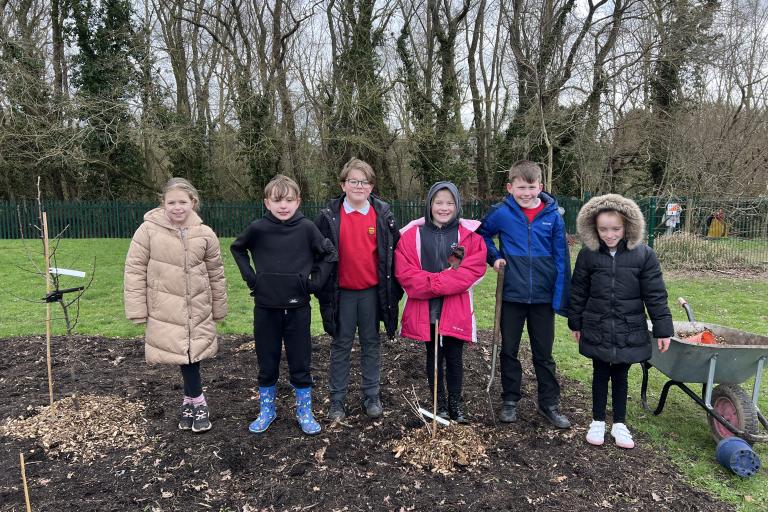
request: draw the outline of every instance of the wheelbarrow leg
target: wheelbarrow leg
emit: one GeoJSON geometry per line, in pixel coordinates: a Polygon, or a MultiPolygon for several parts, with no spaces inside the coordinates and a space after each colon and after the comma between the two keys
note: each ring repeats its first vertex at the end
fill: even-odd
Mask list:
{"type": "Polygon", "coordinates": [[[760,388],[763,369],[765,361],[768,356],[762,356],[758,361],[757,368],[755,376],[755,381],[753,390],[752,401],[756,409],[758,408],[758,401],[760,388]]]}

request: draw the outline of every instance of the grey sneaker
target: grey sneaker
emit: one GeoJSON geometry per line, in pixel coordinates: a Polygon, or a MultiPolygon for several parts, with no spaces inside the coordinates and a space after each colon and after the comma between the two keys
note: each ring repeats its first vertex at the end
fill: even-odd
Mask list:
{"type": "Polygon", "coordinates": [[[194,407],[194,416],[191,430],[196,433],[199,433],[207,431],[211,429],[212,425],[209,419],[209,410],[207,405],[200,405],[194,407]]]}
{"type": "Polygon", "coordinates": [[[381,403],[378,396],[376,397],[368,397],[364,399],[363,403],[363,407],[367,416],[372,419],[377,419],[382,415],[383,411],[381,403]]]}
{"type": "Polygon", "coordinates": [[[194,413],[194,408],[192,404],[183,404],[180,411],[180,417],[178,427],[181,430],[191,430],[193,425],[194,413]]]}
{"type": "Polygon", "coordinates": [[[332,400],[327,416],[328,420],[333,421],[339,421],[343,420],[346,416],[344,403],[336,400],[332,400]]]}

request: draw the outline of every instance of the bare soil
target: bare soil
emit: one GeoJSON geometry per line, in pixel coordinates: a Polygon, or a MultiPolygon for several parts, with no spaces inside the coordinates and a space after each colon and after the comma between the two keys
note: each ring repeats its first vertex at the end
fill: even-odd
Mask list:
{"type": "MultiPolygon", "coordinates": [[[[510,425],[494,425],[485,391],[489,368],[488,333],[480,333],[485,342],[465,352],[465,399],[473,424],[464,441],[480,445],[481,458],[458,462],[451,470],[412,465],[397,453],[407,440],[422,438],[423,424],[406,403],[413,387],[421,397],[427,396],[423,347],[410,341],[383,342],[382,399],[386,414],[375,422],[362,415],[359,403],[358,352],[354,352],[348,419],[333,426],[326,421],[329,338],[316,337],[313,352],[316,412],[325,429],[316,437],[303,436],[294,420],[293,395],[283,366],[278,392],[278,418],[265,434],[253,435],[246,429],[258,412],[255,353],[247,349],[248,337],[225,337],[218,358],[203,363],[203,376],[214,429],[198,435],[176,429],[182,391],[180,374],[174,367],[145,365],[142,340],[79,337],[67,343],[55,338],[53,351],[56,397],[61,400],[72,393],[71,369],[75,370],[79,395],[126,402],[124,407],[104,407],[87,413],[68,412],[71,417],[70,442],[41,432],[36,437],[17,439],[20,423],[0,440],[0,511],[20,511],[25,509],[18,453],[23,452],[33,511],[217,510],[258,511],[343,510],[538,510],[555,511],[632,510],[716,511],[733,509],[685,482],[666,457],[640,434],[636,450],[624,451],[607,442],[603,447],[590,447],[584,440],[590,409],[589,393],[579,384],[563,379],[563,410],[576,425],[564,432],[548,426],[535,411],[535,382],[529,362],[524,364],[526,397],[519,403],[520,422],[510,425]],[[80,442],[82,450],[64,450],[80,442]]],[[[0,422],[8,428],[12,420],[34,423],[48,412],[44,424],[58,422],[56,435],[61,436],[61,420],[54,420],[48,404],[44,337],[0,339],[0,422]]],[[[499,408],[498,378],[493,393],[494,408],[499,408]]],[[[81,411],[99,402],[84,398],[81,411]]]]}

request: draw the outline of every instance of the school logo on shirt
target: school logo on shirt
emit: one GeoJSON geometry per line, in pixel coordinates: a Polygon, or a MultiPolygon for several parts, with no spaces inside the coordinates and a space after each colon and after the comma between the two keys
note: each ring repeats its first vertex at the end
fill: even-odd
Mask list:
{"type": "Polygon", "coordinates": [[[369,226],[368,229],[368,234],[372,236],[375,235],[375,227],[373,226],[369,226]]]}

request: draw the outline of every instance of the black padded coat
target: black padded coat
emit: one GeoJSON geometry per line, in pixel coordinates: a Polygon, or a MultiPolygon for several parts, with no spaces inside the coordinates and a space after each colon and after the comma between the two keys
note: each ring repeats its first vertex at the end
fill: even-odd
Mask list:
{"type": "Polygon", "coordinates": [[[577,223],[584,247],[578,255],[571,281],[571,298],[568,319],[569,329],[582,332],[578,349],[582,355],[611,363],[633,363],[648,360],[651,355],[651,337],[648,330],[646,311],[653,324],[652,335],[656,338],[672,337],[674,330],[668,303],[668,297],[659,262],[653,250],[642,242],[643,222],[641,213],[634,202],[614,194],[594,198],[581,210],[577,223]],[[625,218],[625,239],[621,240],[613,257],[594,229],[594,221],[598,214],[607,210],[619,211],[625,218]]]}

